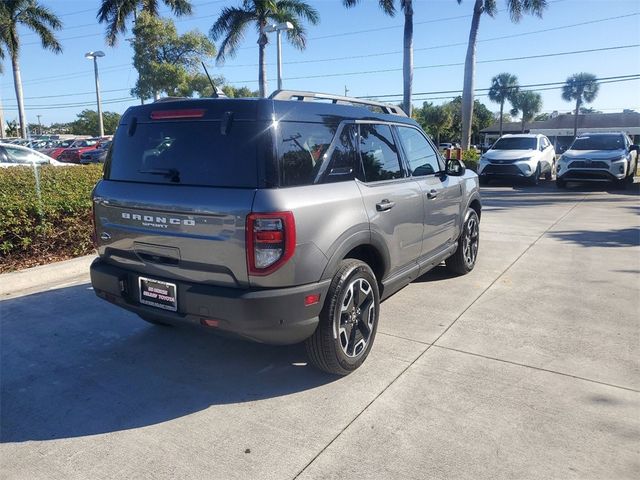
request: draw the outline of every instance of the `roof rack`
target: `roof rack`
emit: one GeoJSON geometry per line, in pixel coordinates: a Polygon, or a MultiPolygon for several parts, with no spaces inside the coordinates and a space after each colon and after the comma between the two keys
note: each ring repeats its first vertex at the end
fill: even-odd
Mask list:
{"type": "Polygon", "coordinates": [[[380,108],[383,113],[403,116],[407,116],[405,112],[399,107],[384,103],[368,100],[351,97],[314,92],[287,90],[276,90],[271,94],[269,98],[275,100],[294,100],[303,101],[330,100],[335,104],[347,104],[367,106],[380,108]]]}

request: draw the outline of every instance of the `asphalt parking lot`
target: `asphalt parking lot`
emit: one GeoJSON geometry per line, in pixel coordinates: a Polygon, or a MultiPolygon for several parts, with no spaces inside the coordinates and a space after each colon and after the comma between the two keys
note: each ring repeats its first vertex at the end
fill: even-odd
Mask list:
{"type": "Polygon", "coordinates": [[[485,187],[479,264],[469,276],[454,278],[438,267],[386,301],[373,352],[362,368],[346,378],[333,378],[307,367],[303,347],[277,348],[229,340],[187,329],[153,327],[95,297],[84,275],[62,285],[49,285],[40,292],[12,292],[1,303],[1,475],[3,479],[106,478],[311,479],[536,478],[623,479],[640,478],[640,190],[610,191],[595,188],[560,190],[545,181],[538,187],[485,187]]]}

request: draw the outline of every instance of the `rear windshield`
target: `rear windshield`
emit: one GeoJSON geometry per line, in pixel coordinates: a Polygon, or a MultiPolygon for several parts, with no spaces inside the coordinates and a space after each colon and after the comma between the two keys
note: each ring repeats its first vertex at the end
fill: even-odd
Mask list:
{"type": "Polygon", "coordinates": [[[533,150],[537,149],[537,138],[515,137],[508,137],[499,139],[493,146],[492,149],[495,150],[533,150]]]}
{"type": "Polygon", "coordinates": [[[160,121],[153,123],[135,123],[119,126],[112,147],[106,177],[111,180],[161,184],[175,184],[220,187],[257,188],[256,146],[258,141],[256,123],[252,121],[235,121],[221,132],[220,121],[183,121],[160,121]]]}
{"type": "Polygon", "coordinates": [[[620,135],[598,135],[596,136],[585,136],[576,138],[570,149],[575,150],[616,150],[625,148],[623,137],[620,135]]]}

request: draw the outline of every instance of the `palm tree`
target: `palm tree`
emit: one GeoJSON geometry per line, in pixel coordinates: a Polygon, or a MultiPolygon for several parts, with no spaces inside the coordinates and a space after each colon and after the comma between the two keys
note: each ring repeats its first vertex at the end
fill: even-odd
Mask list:
{"type": "Polygon", "coordinates": [[[507,73],[502,73],[493,77],[491,86],[488,93],[490,100],[500,104],[500,111],[499,124],[500,136],[502,136],[503,130],[503,110],[505,101],[509,101],[511,102],[519,90],[519,86],[517,76],[507,73]]]}
{"type": "MultiPolygon", "coordinates": [[[[98,12],[97,16],[99,23],[107,23],[107,32],[106,41],[109,46],[115,46],[118,34],[126,32],[126,21],[132,16],[135,18],[139,9],[148,13],[154,17],[158,17],[159,13],[158,8],[159,0],[103,0],[98,12]]],[[[189,0],[162,0],[165,5],[177,16],[188,15],[192,13],[192,6],[189,0]]]]}
{"type": "Polygon", "coordinates": [[[27,124],[25,112],[19,58],[20,48],[19,27],[34,31],[39,37],[43,48],[48,49],[56,53],[62,53],[62,47],[52,32],[62,28],[62,23],[54,13],[46,7],[40,4],[35,0],[1,0],[0,6],[0,51],[5,52],[11,57],[15,89],[18,107],[21,136],[27,138],[27,124]]]}
{"type": "Polygon", "coordinates": [[[512,101],[513,108],[510,113],[515,116],[520,112],[522,119],[522,133],[525,133],[525,126],[526,122],[531,122],[537,113],[539,113],[542,108],[542,98],[540,94],[532,91],[523,91],[516,94],[511,101],[512,101]]]}
{"type": "Polygon", "coordinates": [[[596,76],[590,73],[581,72],[568,77],[562,89],[562,98],[567,101],[576,100],[576,105],[574,119],[574,139],[577,135],[578,117],[582,103],[591,103],[597,96],[599,89],[596,76]]]}
{"type": "MultiPolygon", "coordinates": [[[[404,15],[403,58],[403,103],[402,108],[410,118],[412,114],[412,105],[411,101],[412,97],[413,65],[413,0],[400,0],[400,6],[403,11],[404,15]]],[[[395,16],[395,9],[394,0],[378,0],[379,6],[388,16],[395,16]]],[[[343,0],[344,6],[348,8],[353,6],[360,2],[360,0],[343,0]]]]}
{"type": "Polygon", "coordinates": [[[287,37],[290,43],[302,51],[306,46],[306,32],[302,24],[303,18],[315,26],[319,21],[319,15],[316,9],[301,0],[243,0],[241,7],[224,7],[219,17],[210,30],[210,37],[215,41],[224,36],[220,45],[216,59],[219,64],[223,63],[228,56],[234,56],[240,42],[244,36],[244,31],[251,23],[256,25],[258,32],[259,60],[259,89],[260,97],[265,97],[267,89],[265,50],[268,40],[265,30],[270,23],[290,22],[294,27],[287,31],[287,37]]]}
{"type": "MultiPolygon", "coordinates": [[[[497,13],[497,4],[496,0],[475,0],[465,62],[463,91],[462,100],[462,136],[461,140],[463,149],[468,149],[470,141],[473,112],[476,49],[477,37],[481,15],[484,13],[492,17],[497,13]]],[[[544,10],[548,4],[547,0],[506,0],[509,13],[512,21],[517,23],[522,17],[524,13],[533,14],[541,17],[544,10]]],[[[457,0],[459,4],[463,0],[457,0]]]]}

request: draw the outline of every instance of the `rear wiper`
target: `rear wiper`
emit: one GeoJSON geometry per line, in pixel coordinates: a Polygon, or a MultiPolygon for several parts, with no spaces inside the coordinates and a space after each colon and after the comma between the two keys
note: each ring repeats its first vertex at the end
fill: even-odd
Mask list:
{"type": "Polygon", "coordinates": [[[155,175],[160,175],[164,176],[170,180],[171,182],[178,183],[180,182],[180,174],[178,170],[173,168],[169,169],[165,169],[143,170],[138,170],[139,173],[155,175]]]}

